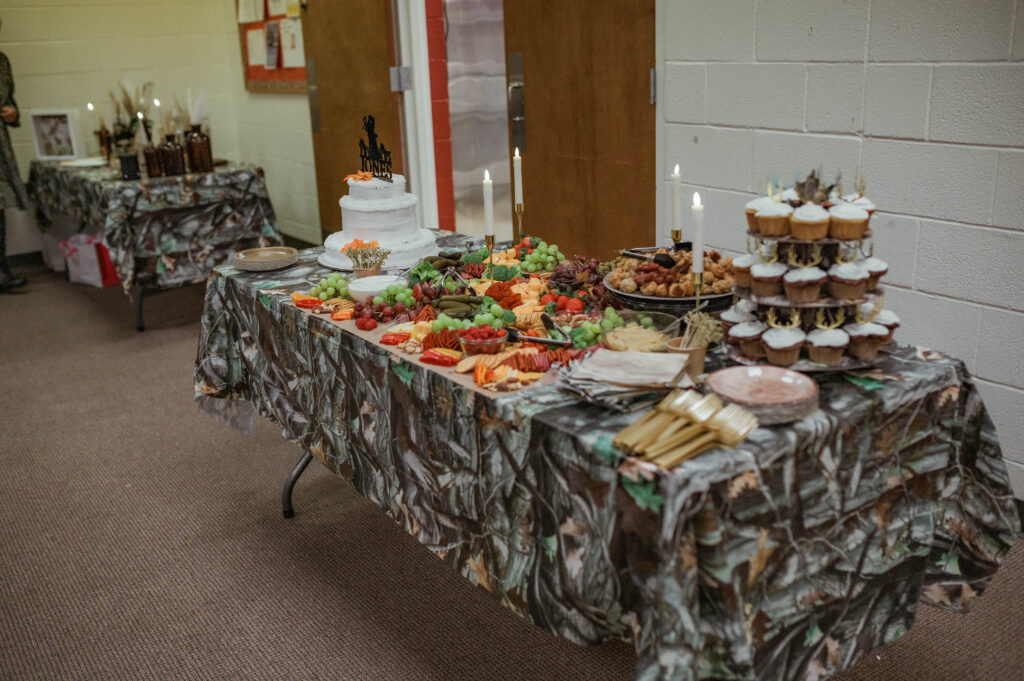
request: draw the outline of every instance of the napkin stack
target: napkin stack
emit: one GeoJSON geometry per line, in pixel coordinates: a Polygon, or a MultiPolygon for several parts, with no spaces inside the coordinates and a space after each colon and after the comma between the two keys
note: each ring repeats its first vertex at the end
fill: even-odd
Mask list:
{"type": "Polygon", "coordinates": [[[619,352],[599,348],[582,360],[560,368],[558,387],[586,401],[619,411],[631,411],[648,406],[650,401],[658,398],[671,389],[692,387],[693,383],[683,371],[688,355],[673,353],[619,352]]]}

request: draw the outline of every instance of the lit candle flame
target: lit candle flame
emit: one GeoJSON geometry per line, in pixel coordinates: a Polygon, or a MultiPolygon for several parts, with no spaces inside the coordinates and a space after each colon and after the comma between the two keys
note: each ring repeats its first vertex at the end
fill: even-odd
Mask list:
{"type": "Polygon", "coordinates": [[[92,102],[88,102],[87,105],[88,110],[90,111],[94,111],[94,105],[92,102]]]}
{"type": "Polygon", "coordinates": [[[673,171],[673,174],[679,174],[680,172],[680,168],[679,164],[676,164],[673,171]]]}
{"type": "Polygon", "coordinates": [[[701,205],[701,200],[700,196],[698,192],[694,192],[693,197],[693,206],[696,207],[700,207],[701,205]]]}
{"type": "Polygon", "coordinates": [[[515,157],[519,157],[520,155],[518,147],[516,147],[514,151],[514,155],[515,157]]]}
{"type": "Polygon", "coordinates": [[[136,113],[139,120],[143,120],[144,116],[144,115],[141,111],[136,113]]]}
{"type": "Polygon", "coordinates": [[[160,107],[160,100],[158,99],[154,99],[153,102],[154,106],[156,107],[160,107]]]}
{"type": "Polygon", "coordinates": [[[484,179],[486,181],[490,181],[489,172],[486,168],[485,170],[484,179]]]}

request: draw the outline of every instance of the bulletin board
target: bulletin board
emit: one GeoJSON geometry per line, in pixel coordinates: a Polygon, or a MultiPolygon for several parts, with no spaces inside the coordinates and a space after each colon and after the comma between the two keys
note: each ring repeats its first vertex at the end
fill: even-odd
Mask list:
{"type": "Polygon", "coordinates": [[[307,74],[303,52],[300,7],[306,3],[293,0],[235,0],[245,87],[247,91],[261,93],[307,93],[307,74]],[[242,21],[255,17],[262,17],[252,21],[242,21]],[[286,57],[291,63],[285,67],[286,57]],[[264,45],[261,51],[259,40],[264,45]],[[294,65],[297,60],[302,65],[294,65]]]}

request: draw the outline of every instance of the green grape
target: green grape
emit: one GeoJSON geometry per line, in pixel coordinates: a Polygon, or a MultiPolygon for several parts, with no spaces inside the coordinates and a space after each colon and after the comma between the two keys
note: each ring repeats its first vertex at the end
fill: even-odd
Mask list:
{"type": "Polygon", "coordinates": [[[385,299],[381,296],[375,296],[372,300],[372,302],[376,305],[383,304],[385,299]]]}
{"type": "Polygon", "coordinates": [[[609,330],[614,328],[614,324],[612,320],[606,318],[602,320],[600,324],[602,329],[609,330]]]}
{"type": "Polygon", "coordinates": [[[326,278],[322,278],[319,283],[319,286],[323,289],[324,289],[328,288],[329,284],[328,279],[326,278]]]}
{"type": "Polygon", "coordinates": [[[325,292],[321,292],[318,296],[320,300],[325,301],[328,299],[328,294],[325,292]]]}
{"type": "Polygon", "coordinates": [[[436,319],[431,322],[431,331],[436,332],[440,332],[444,327],[443,322],[440,321],[440,319],[436,319]]]}
{"type": "Polygon", "coordinates": [[[653,324],[653,320],[649,317],[644,317],[639,320],[642,327],[651,327],[653,324]]]}
{"type": "Polygon", "coordinates": [[[554,263],[552,262],[548,262],[544,267],[545,270],[549,272],[553,271],[554,267],[554,263]]]}
{"type": "Polygon", "coordinates": [[[489,310],[490,314],[494,316],[498,316],[502,315],[504,311],[502,307],[499,304],[495,303],[491,305],[489,310]]]}
{"type": "Polygon", "coordinates": [[[309,289],[308,295],[315,297],[318,297],[320,291],[317,287],[313,287],[309,289]]]}
{"type": "Polygon", "coordinates": [[[544,241],[542,241],[538,244],[538,248],[542,250],[546,250],[548,248],[548,244],[544,241]]]}
{"type": "Polygon", "coordinates": [[[332,298],[336,297],[337,292],[335,288],[331,287],[329,287],[326,291],[327,295],[328,293],[328,298],[332,298]]]}
{"type": "Polygon", "coordinates": [[[489,322],[492,327],[496,329],[502,329],[504,325],[504,321],[500,319],[496,319],[490,322],[489,322]]]}

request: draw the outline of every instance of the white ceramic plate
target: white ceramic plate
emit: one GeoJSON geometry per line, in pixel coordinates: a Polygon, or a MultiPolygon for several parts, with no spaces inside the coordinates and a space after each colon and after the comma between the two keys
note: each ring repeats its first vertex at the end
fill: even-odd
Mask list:
{"type": "Polygon", "coordinates": [[[349,294],[352,299],[356,301],[363,301],[367,298],[379,295],[389,286],[395,284],[402,284],[406,282],[403,277],[391,275],[377,275],[358,279],[354,279],[349,282],[349,294]]]}

